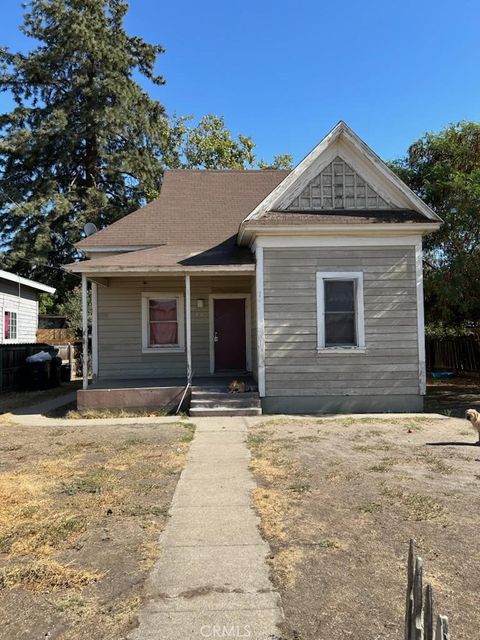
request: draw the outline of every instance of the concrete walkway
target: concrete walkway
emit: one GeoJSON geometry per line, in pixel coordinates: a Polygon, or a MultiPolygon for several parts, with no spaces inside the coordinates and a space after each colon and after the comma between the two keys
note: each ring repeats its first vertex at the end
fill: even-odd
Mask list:
{"type": "Polygon", "coordinates": [[[128,636],[129,640],[201,640],[205,638],[248,638],[252,640],[266,640],[279,637],[278,624],[282,618],[280,600],[269,579],[269,570],[265,560],[270,548],[261,538],[258,528],[258,519],[251,507],[250,491],[256,486],[248,469],[250,456],[246,446],[247,424],[245,418],[197,418],[195,422],[197,429],[190,451],[187,465],[180,478],[172,503],[168,523],[160,539],[161,557],[152,572],[147,585],[148,601],[139,616],[139,627],[128,636]]]}

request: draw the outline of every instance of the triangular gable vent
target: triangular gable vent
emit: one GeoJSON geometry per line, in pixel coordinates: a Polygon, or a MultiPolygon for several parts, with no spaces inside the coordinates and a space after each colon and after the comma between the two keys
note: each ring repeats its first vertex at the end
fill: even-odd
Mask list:
{"type": "Polygon", "coordinates": [[[392,205],[388,203],[338,155],[334,160],[323,169],[316,177],[312,179],[298,196],[287,206],[287,210],[322,210],[345,209],[391,209],[392,205]]]}

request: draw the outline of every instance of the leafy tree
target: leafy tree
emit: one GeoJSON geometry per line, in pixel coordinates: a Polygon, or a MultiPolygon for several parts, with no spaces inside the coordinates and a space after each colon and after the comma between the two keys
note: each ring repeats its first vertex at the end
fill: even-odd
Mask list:
{"type": "Polygon", "coordinates": [[[283,169],[285,170],[292,169],[293,165],[293,158],[291,154],[285,153],[286,154],[275,155],[271,163],[268,163],[262,160],[259,161],[258,165],[260,169],[283,169]]]}
{"type": "Polygon", "coordinates": [[[0,49],[0,91],[10,91],[16,103],[12,111],[0,116],[0,222],[2,244],[8,251],[2,263],[16,272],[54,284],[61,293],[73,283],[57,266],[75,259],[74,245],[86,220],[101,226],[109,224],[159,194],[163,166],[169,163],[172,131],[169,127],[163,106],[150,98],[133,77],[135,71],[159,86],[165,81],[153,70],[162,47],[127,34],[123,25],[128,4],[120,0],[31,0],[27,6],[21,31],[39,43],[32,51],[26,54],[0,49]]]}
{"type": "Polygon", "coordinates": [[[292,167],[293,159],[291,155],[287,153],[275,156],[271,164],[261,160],[257,163],[254,150],[256,145],[250,136],[240,134],[235,138],[227,128],[223,117],[212,114],[207,114],[201,118],[197,125],[190,125],[191,116],[170,118],[169,138],[172,142],[169,163],[170,168],[235,169],[259,168],[264,169],[288,169],[292,167]]]}
{"type": "MultiPolygon", "coordinates": [[[[81,336],[83,324],[82,313],[82,293],[81,286],[76,286],[69,294],[65,302],[57,307],[57,314],[66,316],[68,326],[77,336],[81,336]]],[[[89,290],[87,303],[88,307],[88,316],[90,322],[91,320],[91,293],[89,290]]]]}
{"type": "Polygon", "coordinates": [[[480,123],[462,122],[449,126],[438,133],[428,133],[409,147],[407,158],[394,162],[391,166],[410,187],[443,218],[444,223],[438,232],[425,239],[425,295],[427,323],[448,326],[480,326],[480,123]]]}
{"type": "Polygon", "coordinates": [[[255,145],[251,137],[240,134],[235,139],[227,128],[223,117],[211,114],[207,114],[201,118],[197,126],[189,128],[186,124],[189,118],[180,118],[172,128],[172,137],[176,137],[178,144],[177,150],[178,154],[177,163],[184,168],[227,169],[243,169],[253,165],[255,161],[254,149],[255,145]]]}

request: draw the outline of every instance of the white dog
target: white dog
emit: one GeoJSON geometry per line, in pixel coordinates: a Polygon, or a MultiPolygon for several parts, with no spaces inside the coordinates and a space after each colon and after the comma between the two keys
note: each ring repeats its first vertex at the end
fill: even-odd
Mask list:
{"type": "Polygon", "coordinates": [[[477,410],[473,409],[468,409],[465,413],[465,419],[469,420],[473,428],[477,431],[479,438],[478,445],[480,445],[480,414],[477,410]]]}

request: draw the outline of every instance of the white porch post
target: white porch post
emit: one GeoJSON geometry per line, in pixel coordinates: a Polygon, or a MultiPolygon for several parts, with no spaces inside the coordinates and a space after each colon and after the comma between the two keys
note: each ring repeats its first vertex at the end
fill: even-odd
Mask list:
{"type": "Polygon", "coordinates": [[[257,351],[258,381],[258,388],[260,397],[265,397],[265,336],[264,313],[264,262],[263,247],[255,245],[256,267],[256,302],[257,324],[257,351]]]}
{"type": "Polygon", "coordinates": [[[426,360],[425,337],[424,304],[423,279],[423,257],[422,238],[419,238],[415,247],[416,271],[417,322],[418,346],[419,382],[419,389],[420,395],[426,395],[426,360]]]}
{"type": "Polygon", "coordinates": [[[86,274],[82,272],[82,332],[83,354],[83,369],[82,373],[83,381],[83,388],[85,391],[88,387],[88,286],[86,274]]]}
{"type": "Polygon", "coordinates": [[[91,284],[92,310],[92,377],[95,382],[98,376],[98,287],[97,283],[93,282],[91,284]]]}
{"type": "Polygon", "coordinates": [[[190,275],[187,273],[185,276],[185,296],[186,328],[186,345],[187,367],[187,381],[190,385],[192,381],[192,365],[191,342],[191,288],[190,275]]]}

